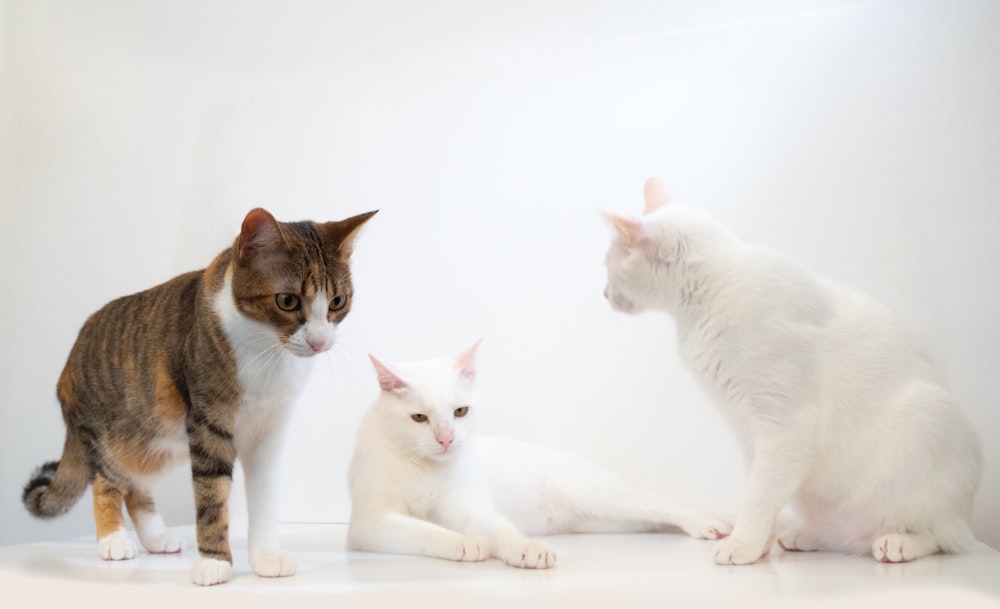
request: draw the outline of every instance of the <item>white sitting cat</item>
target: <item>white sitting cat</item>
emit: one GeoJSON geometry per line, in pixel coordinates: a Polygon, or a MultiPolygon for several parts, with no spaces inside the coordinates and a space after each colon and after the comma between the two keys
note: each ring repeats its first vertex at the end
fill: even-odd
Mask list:
{"type": "Polygon", "coordinates": [[[691,536],[718,540],[730,531],[729,525],[634,488],[618,477],[580,457],[509,439],[475,436],[472,431],[481,404],[475,381],[475,356],[478,343],[459,357],[398,364],[386,364],[371,356],[382,391],[362,420],[349,473],[352,508],[348,537],[349,549],[430,556],[458,561],[479,561],[495,557],[514,567],[543,568],[554,566],[557,556],[547,542],[528,536],[583,532],[632,532],[682,529],[691,536]]]}
{"type": "Polygon", "coordinates": [[[721,564],[748,564],[760,559],[771,548],[778,511],[791,502],[801,520],[801,527],[783,533],[777,541],[785,550],[830,550],[872,554],[882,562],[906,562],[932,553],[968,551],[974,543],[969,518],[980,478],[981,460],[978,438],[917,340],[884,308],[863,294],[819,277],[773,251],[741,241],[701,213],[672,202],[656,180],[646,182],[644,216],[605,215],[618,232],[606,258],[608,284],[604,294],[614,310],[631,313],[662,309],[675,318],[682,358],[733,423],[752,457],[749,478],[731,535],[718,543],[714,559],[721,564]]]}

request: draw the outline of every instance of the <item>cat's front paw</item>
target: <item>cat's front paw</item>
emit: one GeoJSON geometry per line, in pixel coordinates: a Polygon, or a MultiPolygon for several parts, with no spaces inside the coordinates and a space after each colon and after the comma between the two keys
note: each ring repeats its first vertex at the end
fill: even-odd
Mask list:
{"type": "Polygon", "coordinates": [[[557,558],[555,551],[544,540],[527,539],[503,544],[499,549],[499,558],[504,561],[507,565],[520,568],[539,569],[549,568],[555,565],[557,558]]]}
{"type": "Polygon", "coordinates": [[[98,540],[97,549],[98,555],[105,560],[126,560],[134,558],[136,554],[137,548],[135,543],[124,529],[118,529],[112,533],[103,537],[98,540]]]}
{"type": "Polygon", "coordinates": [[[820,549],[821,544],[818,539],[807,533],[800,531],[793,530],[784,533],[778,538],[777,542],[785,551],[794,552],[811,552],[820,549]]]}
{"type": "Polygon", "coordinates": [[[690,536],[699,539],[718,540],[726,537],[732,532],[732,524],[709,516],[687,516],[677,522],[677,526],[690,536]]]}
{"type": "Polygon", "coordinates": [[[284,577],[294,575],[297,568],[297,564],[293,555],[277,550],[270,549],[266,550],[257,550],[250,553],[250,562],[254,571],[258,576],[265,577],[284,577]]]}
{"type": "Polygon", "coordinates": [[[734,537],[729,537],[718,542],[715,549],[714,559],[717,564],[724,565],[745,565],[754,563],[767,553],[767,544],[753,544],[734,537]]]}
{"type": "Polygon", "coordinates": [[[459,562],[478,562],[486,560],[489,556],[489,546],[485,539],[468,536],[461,536],[456,539],[450,538],[440,543],[429,552],[431,556],[459,562]]]}
{"type": "Polygon", "coordinates": [[[227,561],[204,557],[200,557],[191,572],[191,580],[195,585],[208,586],[224,583],[231,578],[233,569],[232,564],[227,561]]]}

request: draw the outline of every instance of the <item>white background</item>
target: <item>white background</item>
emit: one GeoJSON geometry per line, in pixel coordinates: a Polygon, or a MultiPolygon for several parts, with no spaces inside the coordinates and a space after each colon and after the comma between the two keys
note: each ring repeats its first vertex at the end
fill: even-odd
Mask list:
{"type": "MultiPolygon", "coordinates": [[[[681,201],[707,209],[744,238],[777,246],[817,271],[864,289],[896,309],[923,334],[983,437],[986,468],[974,520],[978,537],[1000,548],[1000,448],[992,441],[999,426],[1000,322],[997,318],[1000,200],[1000,4],[990,1],[757,2],[607,1],[404,2],[88,1],[11,0],[0,3],[0,330],[0,545],[93,533],[89,492],[69,515],[50,523],[33,520],[20,505],[20,488],[34,467],[60,455],[64,430],[53,390],[82,321],[105,302],[207,264],[232,241],[246,211],[261,204],[282,220],[329,220],[380,208],[356,244],[354,309],[342,326],[343,345],[319,362],[290,432],[281,517],[296,522],[344,522],[349,512],[345,473],[360,415],[378,391],[366,352],[395,361],[458,353],[482,336],[481,375],[490,403],[481,428],[583,452],[643,484],[724,512],[735,508],[745,469],[733,435],[678,362],[672,321],[655,313],[633,318],[611,313],[603,298],[603,255],[611,236],[594,209],[639,212],[643,179],[660,174],[681,201]]],[[[188,473],[183,468],[167,476],[156,492],[169,525],[192,523],[194,513],[188,473]]],[[[246,508],[237,490],[235,522],[246,508]]]]}

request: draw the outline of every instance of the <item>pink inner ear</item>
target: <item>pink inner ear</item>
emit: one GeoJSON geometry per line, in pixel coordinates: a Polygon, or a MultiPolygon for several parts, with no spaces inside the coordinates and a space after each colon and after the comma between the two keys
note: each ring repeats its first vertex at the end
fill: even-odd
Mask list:
{"type": "Polygon", "coordinates": [[[629,248],[633,247],[639,240],[642,230],[642,219],[634,217],[625,217],[609,212],[602,212],[606,220],[614,226],[624,247],[629,248]]]}
{"type": "Polygon", "coordinates": [[[287,247],[279,225],[273,216],[267,211],[261,208],[255,208],[248,213],[242,224],[237,255],[242,258],[252,258],[256,256],[264,256],[282,251],[287,247]]]}
{"type": "Polygon", "coordinates": [[[644,214],[649,214],[666,205],[670,200],[670,196],[664,185],[657,178],[651,177],[645,182],[644,189],[644,201],[645,203],[644,214]]]}
{"type": "Polygon", "coordinates": [[[476,343],[457,358],[456,362],[459,368],[459,374],[461,378],[471,381],[475,380],[476,372],[475,358],[477,351],[482,339],[479,339],[476,343]]]}
{"type": "Polygon", "coordinates": [[[385,392],[393,392],[408,388],[408,384],[403,380],[401,376],[387,365],[380,361],[372,355],[368,354],[375,368],[381,390],[385,392]]]}

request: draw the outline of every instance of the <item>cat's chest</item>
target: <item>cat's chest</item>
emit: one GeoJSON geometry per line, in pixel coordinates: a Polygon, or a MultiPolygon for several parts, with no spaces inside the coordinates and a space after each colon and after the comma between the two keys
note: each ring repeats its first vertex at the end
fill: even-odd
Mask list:
{"type": "Polygon", "coordinates": [[[408,512],[413,516],[433,522],[441,522],[443,514],[451,511],[456,503],[483,504],[483,487],[482,480],[474,476],[465,463],[452,463],[445,467],[436,467],[419,471],[411,471],[409,475],[397,479],[397,483],[408,512]]]}
{"type": "Polygon", "coordinates": [[[705,317],[678,326],[678,344],[680,356],[695,378],[716,404],[725,411],[740,410],[742,405],[749,399],[753,392],[754,365],[748,362],[748,355],[744,344],[746,332],[727,315],[706,315],[705,317]]]}
{"type": "Polygon", "coordinates": [[[235,353],[238,370],[238,374],[242,389],[240,405],[236,415],[236,438],[257,436],[262,433],[281,428],[290,415],[294,404],[306,383],[312,367],[312,358],[303,358],[289,354],[278,355],[271,362],[259,362],[257,356],[235,353]]]}
{"type": "Polygon", "coordinates": [[[230,293],[227,286],[216,298],[216,311],[222,323],[222,327],[230,346],[240,390],[240,399],[235,421],[237,442],[242,438],[256,438],[272,429],[281,429],[287,418],[294,402],[306,384],[313,365],[313,358],[298,356],[290,352],[278,338],[273,328],[246,318],[237,310],[230,293]]]}

